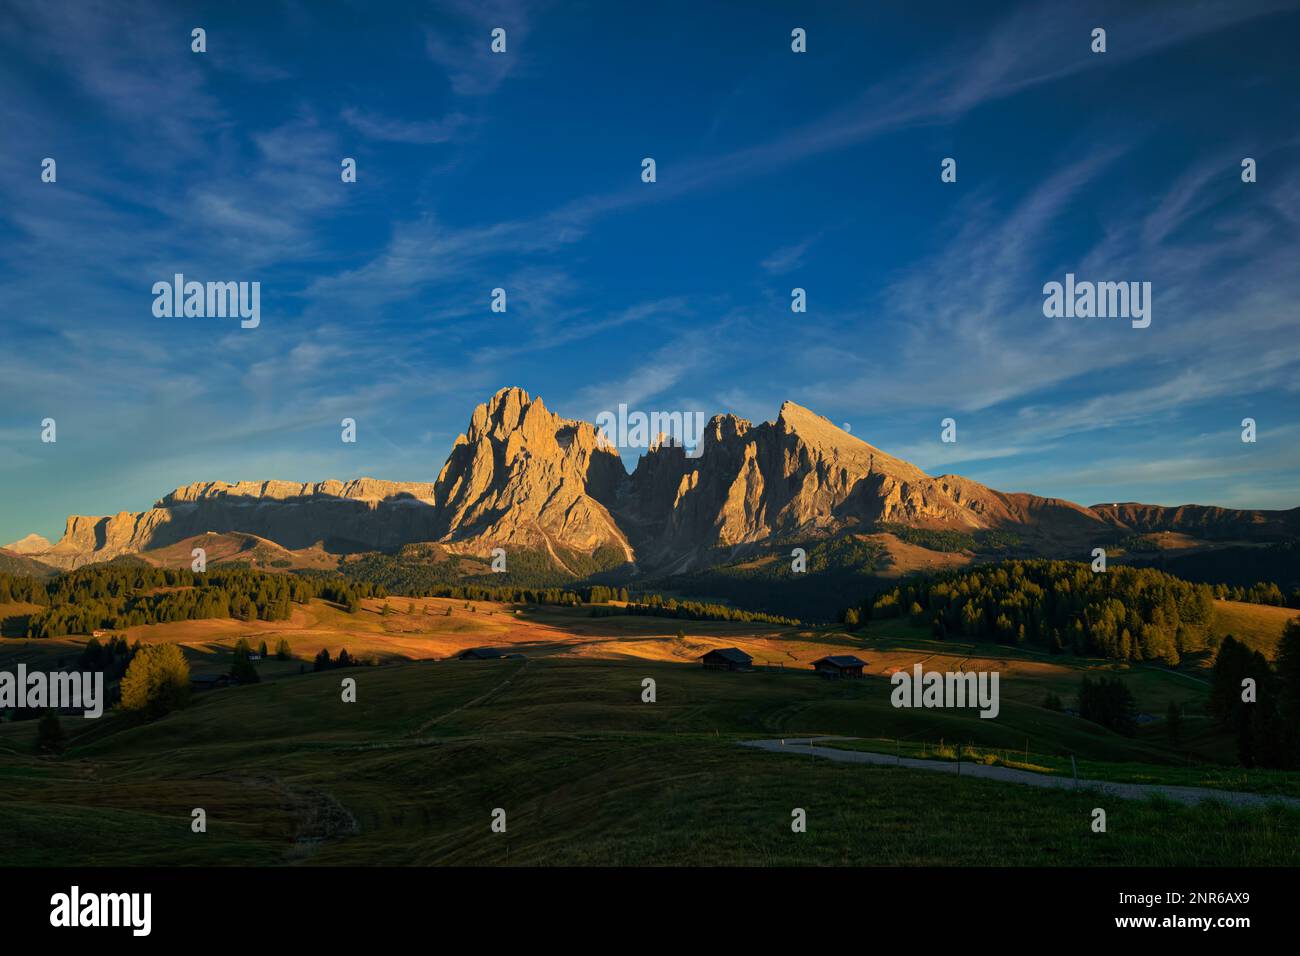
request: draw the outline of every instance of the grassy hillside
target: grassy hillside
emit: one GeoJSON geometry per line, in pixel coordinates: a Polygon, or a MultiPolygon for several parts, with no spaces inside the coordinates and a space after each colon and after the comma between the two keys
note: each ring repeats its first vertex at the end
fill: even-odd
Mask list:
{"type": "Polygon", "coordinates": [[[1230,601],[1216,601],[1212,633],[1219,637],[1230,634],[1271,660],[1275,657],[1277,643],[1287,622],[1300,616],[1300,610],[1273,606],[1230,601]]]}
{"type": "MultiPolygon", "coordinates": [[[[295,659],[258,664],[263,683],[197,694],[188,708],[150,724],[117,711],[96,722],[64,717],[70,748],[59,758],[33,756],[36,722],[0,723],[0,819],[12,863],[55,864],[955,864],[1171,865],[1300,864],[1300,812],[1136,802],[888,767],[843,765],[741,748],[740,740],[832,734],[865,738],[843,746],[942,758],[963,747],[971,757],[1062,775],[1074,755],[1083,776],[1120,782],[1158,782],[1300,796],[1300,774],[1233,768],[1234,743],[1206,714],[1205,657],[1188,654],[1178,667],[1046,653],[1038,648],[937,638],[905,617],[870,621],[865,631],[623,616],[593,617],[590,608],[424,598],[363,598],[354,612],[321,597],[293,604],[287,620],[198,619],[128,627],[122,632],[131,643],[179,643],[195,673],[225,671],[235,640],[290,642],[295,659]],[[994,721],[973,711],[894,709],[887,675],[921,662],[926,670],[999,672],[1002,711],[994,721]],[[1132,739],[1043,705],[1048,693],[1073,706],[1082,674],[1120,675],[1149,719],[1132,739]],[[867,680],[828,683],[813,676],[809,663],[828,653],[854,653],[867,662],[867,680]],[[696,659],[712,647],[746,649],[760,669],[747,675],[705,672],[696,659]],[[345,648],[384,666],[310,673],[316,651],[345,648]],[[523,652],[527,660],[464,662],[447,659],[473,645],[523,652]],[[1161,719],[1171,701],[1185,713],[1183,741],[1172,747],[1161,719]],[[1109,833],[1093,835],[1088,825],[1098,804],[1109,812],[1109,833]],[[209,833],[193,835],[188,824],[193,807],[208,811],[209,833]],[[790,833],[790,810],[808,810],[808,833],[790,833]],[[358,703],[341,703],[340,680],[358,681],[358,703]],[[507,834],[489,831],[491,811],[507,810],[507,834]],[[640,701],[646,677],[656,680],[657,702],[640,701]]],[[[1205,633],[1235,635],[1270,651],[1291,611],[1219,600],[1205,633]]],[[[86,638],[0,640],[0,668],[73,666],[86,638]]],[[[0,606],[0,616],[17,619],[36,607],[0,606]]]]}
{"type": "Polygon", "coordinates": [[[332,572],[338,565],[338,556],[330,553],[318,546],[291,551],[272,541],[250,534],[234,532],[218,534],[210,532],[190,537],[163,547],[141,552],[137,556],[152,566],[168,568],[191,568],[194,548],[203,548],[208,565],[214,567],[229,563],[240,564],[263,570],[311,569],[332,572]]]}
{"type": "MultiPolygon", "coordinates": [[[[1095,835],[1087,827],[1096,796],[947,778],[902,768],[843,766],[751,751],[736,745],[739,739],[826,733],[909,740],[968,740],[986,746],[1049,752],[1072,750],[1094,763],[1176,767],[1178,761],[1153,738],[1130,740],[1005,694],[1001,718],[981,721],[973,712],[897,711],[888,705],[888,681],[825,682],[802,672],[713,673],[681,664],[552,655],[514,662],[419,662],[307,675],[199,695],[188,709],[148,725],[117,715],[96,722],[64,719],[73,746],[60,760],[28,756],[32,724],[0,725],[0,819],[14,863],[613,864],[873,863],[878,864],[1200,864],[1300,862],[1296,812],[1191,808],[1105,799],[1111,832],[1095,835]],[[809,811],[809,833],[792,835],[788,823],[794,806],[809,811]],[[358,678],[358,703],[339,701],[341,677],[358,678]],[[490,813],[498,806],[507,810],[507,835],[489,832],[490,813]],[[190,810],[207,810],[209,833],[190,833],[190,810]],[[657,703],[640,701],[644,677],[657,681],[657,703]]],[[[1152,671],[1152,682],[1176,678],[1152,671]]]]}
{"type": "Polygon", "coordinates": [[[1300,540],[1291,539],[1264,545],[1242,544],[1213,548],[1159,551],[1154,555],[1134,554],[1131,563],[1157,567],[1190,581],[1248,587],[1260,581],[1274,581],[1287,594],[1300,588],[1300,540]]]}
{"type": "Polygon", "coordinates": [[[28,575],[38,577],[48,577],[57,573],[57,569],[24,555],[4,549],[0,549],[0,574],[21,575],[28,575]]]}
{"type": "Polygon", "coordinates": [[[15,637],[25,634],[31,615],[42,610],[41,605],[25,602],[2,602],[0,606],[0,636],[7,637],[15,637]]]}

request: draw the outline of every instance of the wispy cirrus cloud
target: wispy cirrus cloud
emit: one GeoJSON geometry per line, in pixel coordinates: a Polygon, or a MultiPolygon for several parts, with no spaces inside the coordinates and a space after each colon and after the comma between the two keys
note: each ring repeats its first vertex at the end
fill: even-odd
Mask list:
{"type": "MultiPolygon", "coordinates": [[[[1055,28],[1056,14],[1041,6],[1016,11],[979,37],[950,43],[940,53],[921,59],[901,75],[884,80],[807,123],[760,143],[707,156],[692,156],[673,165],[673,175],[649,190],[633,186],[574,198],[539,216],[458,229],[444,222],[431,229],[427,218],[396,227],[390,245],[371,263],[314,288],[312,295],[348,289],[357,294],[398,286],[414,291],[446,277],[445,263],[512,253],[548,251],[581,240],[597,222],[612,215],[771,173],[819,155],[904,129],[951,122],[979,107],[1097,66],[1078,38],[1055,28]],[[413,252],[420,242],[428,242],[425,256],[413,252]]],[[[1110,56],[1110,64],[1120,64],[1286,8],[1285,0],[1265,0],[1252,6],[1209,0],[1184,11],[1142,12],[1112,4],[1105,9],[1113,30],[1129,39],[1110,56]]],[[[505,77],[490,65],[515,56],[490,54],[486,38],[449,47],[441,36],[435,41],[436,59],[477,92],[490,91],[505,77]],[[469,79],[477,71],[488,80],[469,79]]],[[[509,0],[490,6],[453,5],[453,11],[486,37],[490,23],[512,19],[526,25],[533,14],[531,8],[509,0]]],[[[782,248],[765,261],[780,269],[807,251],[796,246],[782,248]]],[[[1044,189],[1038,201],[1051,204],[1052,196],[1044,189]]]]}
{"type": "MultiPolygon", "coordinates": [[[[179,478],[347,475],[389,469],[392,477],[425,477],[442,462],[428,435],[455,435],[475,401],[511,381],[570,413],[591,415],[621,401],[770,418],[785,397],[854,424],[854,435],[943,467],[961,465],[1048,493],[1071,485],[1092,454],[1148,489],[1178,476],[1140,469],[1142,455],[1186,463],[1234,495],[1283,483],[1273,471],[1224,476],[1210,464],[1216,445],[1178,452],[1196,416],[1237,420],[1261,396],[1282,402],[1296,393],[1294,252],[1300,208],[1294,116],[1285,100],[1262,100],[1250,131],[1180,129],[1101,92],[1119,76],[1138,90],[1170,69],[1184,71],[1191,103],[1239,95],[1220,74],[1242,75],[1201,41],[1284,9],[1281,3],[1093,4],[1074,12],[1039,3],[997,8],[972,29],[880,36],[898,57],[869,59],[809,87],[762,58],[774,41],[733,20],[733,52],[749,43],[754,82],[724,104],[735,122],[716,123],[717,90],[734,89],[735,61],[680,48],[684,69],[651,76],[664,106],[617,108],[646,75],[601,71],[644,48],[671,49],[681,24],[717,33],[716,12],[683,4],[638,21],[601,4],[585,9],[466,2],[420,13],[420,24],[364,6],[276,9],[234,46],[219,32],[205,58],[189,53],[190,14],[164,5],[67,7],[18,1],[0,13],[0,120],[10,147],[0,151],[0,264],[9,349],[0,350],[0,439],[15,436],[3,459],[32,496],[57,488],[78,508],[139,507],[179,478]],[[1066,271],[1156,282],[1156,321],[1148,332],[1046,321],[1039,312],[1041,283],[1066,271]],[[257,333],[152,318],[147,285],[178,270],[199,278],[262,278],[265,318],[257,333]],[[963,148],[963,182],[917,217],[880,209],[898,181],[879,175],[836,180],[837,164],[925,162],[963,148]],[[976,143],[1011,139],[1027,130],[1018,168],[966,165],[976,143]],[[337,420],[347,413],[385,437],[361,450],[337,448],[337,420]],[[808,316],[792,316],[774,277],[798,271],[815,304],[808,316]],[[30,449],[31,421],[55,413],[70,440],[58,449],[30,449]],[[1078,110],[1077,133],[1038,137],[1044,110],[1078,110]],[[762,94],[784,83],[801,109],[776,123],[762,94]],[[930,450],[940,411],[960,418],[960,445],[930,450]],[[1260,156],[1263,178],[1243,192],[1235,175],[1241,153],[1260,156]],[[663,160],[658,184],[639,184],[634,163],[651,147],[663,160]],[[1091,57],[1085,35],[1095,21],[1110,29],[1111,53],[1091,57]],[[609,41],[579,58],[565,39],[590,28],[609,41]],[[61,160],[58,186],[39,184],[35,162],[52,152],[61,160]],[[488,291],[500,284],[511,294],[507,316],[488,313],[488,291]],[[341,184],[339,159],[360,155],[363,179],[341,184]],[[492,27],[508,30],[509,54],[488,52],[492,27]],[[801,193],[795,213],[780,200],[807,181],[828,185],[801,193]],[[1181,144],[1177,158],[1149,152],[1156,140],[1181,144]],[[278,38],[260,27],[284,19],[290,28],[278,38]],[[147,439],[150,463],[130,458],[147,439]],[[98,479],[74,488],[73,470],[98,479]],[[603,84],[617,95],[582,97],[603,84]]],[[[1255,56],[1269,32],[1257,23],[1241,49],[1255,56]]]]}
{"type": "Polygon", "coordinates": [[[513,0],[453,0],[440,8],[449,21],[425,29],[425,47],[428,57],[445,70],[453,92],[462,96],[484,96],[494,92],[519,66],[521,58],[528,56],[526,43],[537,6],[513,0]],[[490,44],[491,31],[498,27],[506,31],[507,45],[506,53],[492,53],[490,44]]]}
{"type": "Polygon", "coordinates": [[[790,272],[802,265],[811,246],[819,239],[820,235],[810,236],[799,242],[781,247],[775,250],[760,263],[761,267],[771,275],[782,275],[790,272]]]}
{"type": "Polygon", "coordinates": [[[452,113],[442,118],[419,120],[407,120],[397,119],[352,107],[342,110],[341,117],[350,125],[363,135],[375,141],[426,145],[446,143],[464,134],[471,121],[462,113],[452,113]]]}

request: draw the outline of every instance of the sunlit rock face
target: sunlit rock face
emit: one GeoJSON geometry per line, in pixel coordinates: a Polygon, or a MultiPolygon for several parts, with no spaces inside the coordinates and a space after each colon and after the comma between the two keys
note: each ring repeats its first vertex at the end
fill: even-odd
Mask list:
{"type": "Polygon", "coordinates": [[[477,406],[434,483],[380,481],[371,478],[313,483],[278,481],[198,482],[173,490],[147,511],[102,517],[70,516],[63,536],[54,546],[32,534],[9,549],[63,569],[165,546],[207,532],[252,534],[293,550],[320,545],[328,551],[391,550],[416,542],[440,542],[447,550],[485,556],[494,548],[525,548],[545,553],[561,568],[575,555],[617,557],[643,571],[680,572],[744,554],[778,538],[832,534],[881,522],[934,529],[1015,531],[1032,548],[1055,554],[1116,531],[1177,531],[1208,538],[1253,540],[1300,532],[1300,509],[1267,513],[1200,506],[1163,507],[1130,503],[1085,507],[1059,499],[1003,493],[956,475],[934,476],[851,435],[808,409],[786,401],[775,420],[755,425],[729,414],[709,419],[694,458],[672,443],[653,442],[631,474],[595,425],[558,416],[524,390],[511,386],[477,406]]]}

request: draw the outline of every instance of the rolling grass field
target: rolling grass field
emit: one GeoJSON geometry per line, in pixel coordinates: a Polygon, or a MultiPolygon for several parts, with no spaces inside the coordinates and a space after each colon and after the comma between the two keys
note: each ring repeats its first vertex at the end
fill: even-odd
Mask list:
{"type": "Polygon", "coordinates": [[[523,661],[419,662],[314,674],[200,694],[187,709],[150,724],[117,715],[97,721],[64,720],[73,734],[69,751],[59,759],[30,756],[31,723],[0,727],[0,829],[9,834],[2,862],[13,864],[774,864],[1283,864],[1300,862],[1300,813],[1278,808],[1260,812],[1105,799],[1110,830],[1096,835],[1088,827],[1096,796],[971,780],[958,781],[903,768],[846,766],[751,751],[736,744],[746,738],[827,733],[976,740],[989,747],[1016,745],[1027,735],[1033,751],[1063,742],[1098,765],[1162,760],[1162,750],[1029,705],[1004,700],[1003,719],[988,722],[970,713],[898,712],[889,706],[887,681],[825,682],[802,672],[725,674],[669,663],[554,656],[523,661]],[[343,675],[358,679],[358,702],[344,705],[338,692],[343,675]],[[795,806],[808,811],[808,833],[792,834],[788,821],[795,806]],[[208,833],[192,834],[189,813],[197,806],[207,811],[208,833]],[[500,806],[507,812],[507,833],[490,832],[491,812],[500,806]],[[656,679],[657,702],[640,700],[645,677],[656,679]]]}
{"type": "Polygon", "coordinates": [[[1239,602],[1218,600],[1215,604],[1215,619],[1212,629],[1213,633],[1219,636],[1230,634],[1272,660],[1280,634],[1288,621],[1300,616],[1300,612],[1295,609],[1239,602]]]}
{"type": "MultiPolygon", "coordinates": [[[[592,618],[589,610],[427,599],[370,600],[355,616],[321,600],[296,608],[290,622],[191,621],[132,628],[128,640],[181,643],[195,673],[224,671],[235,639],[290,641],[295,659],[260,663],[261,684],[199,693],[187,708],[150,724],[116,711],[95,722],[64,717],[70,748],[59,758],[34,756],[35,722],[0,724],[0,864],[403,864],[930,864],[1195,865],[1300,863],[1300,811],[1129,801],[888,767],[839,764],[743,749],[739,740],[833,734],[865,738],[840,745],[942,759],[961,746],[983,758],[1052,774],[1067,773],[1073,753],[1081,776],[1120,782],[1189,784],[1300,796],[1300,775],[1231,768],[1232,742],[1203,714],[1208,688],[1198,660],[1177,669],[1042,654],[1007,646],[933,640],[901,620],[871,623],[865,636],[833,628],[804,629],[624,616],[592,618]],[[1144,712],[1161,716],[1171,700],[1186,711],[1184,742],[1172,748],[1157,720],[1130,739],[1041,705],[1049,691],[1070,704],[1083,672],[1122,675],[1144,712]],[[894,709],[887,674],[920,661],[927,670],[998,670],[1002,713],[988,721],[975,711],[894,709]],[[868,662],[866,680],[829,682],[815,678],[807,664],[826,653],[854,653],[868,662]],[[694,661],[706,650],[726,645],[745,648],[760,668],[749,674],[707,673],[694,661]],[[312,673],[309,661],[321,647],[344,648],[383,665],[312,673]],[[475,662],[444,659],[478,644],[523,651],[528,659],[475,662]],[[1107,834],[1090,831],[1091,812],[1100,799],[1110,818],[1107,834]],[[797,806],[808,811],[808,833],[792,834],[789,814],[797,806]],[[356,678],[358,702],[341,702],[340,681],[356,678]],[[208,832],[191,833],[191,810],[207,811],[208,832]],[[489,830],[494,808],[507,811],[507,833],[489,830]],[[656,702],[641,701],[643,679],[656,681],[656,702]]],[[[0,667],[71,665],[85,638],[0,641],[0,667]]],[[[1233,632],[1266,644],[1273,615],[1221,602],[1219,612],[1233,632]]]]}

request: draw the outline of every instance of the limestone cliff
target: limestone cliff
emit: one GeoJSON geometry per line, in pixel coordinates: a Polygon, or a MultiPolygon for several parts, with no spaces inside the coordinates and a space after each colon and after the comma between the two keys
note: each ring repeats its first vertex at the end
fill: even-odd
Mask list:
{"type": "Polygon", "coordinates": [[[627,476],[616,450],[603,444],[595,425],[562,418],[548,411],[540,398],[532,399],[520,388],[503,389],[474,411],[467,433],[459,435],[433,489],[438,516],[438,539],[462,550],[488,551],[492,548],[519,546],[547,551],[558,564],[564,564],[560,548],[590,554],[602,546],[617,548],[629,562],[634,557],[626,537],[610,511],[627,476]]]}
{"type": "Polygon", "coordinates": [[[889,523],[936,529],[1010,529],[1040,553],[1074,553],[1081,543],[1129,533],[1175,530],[1207,538],[1261,540],[1300,533],[1300,509],[1283,512],[1237,511],[1199,506],[1101,505],[1088,508],[1067,501],[1021,493],[1003,493],[957,475],[934,476],[863,441],[796,403],[785,402],[775,420],[756,425],[732,415],[716,415],[705,428],[698,458],[669,443],[650,448],[630,476],[593,424],[559,417],[520,388],[504,388],[475,409],[434,484],[370,479],[305,483],[281,481],[197,482],[171,491],[147,510],[103,517],[71,516],[57,545],[31,535],[10,549],[65,569],[169,545],[204,532],[253,534],[293,551],[320,543],[329,553],[395,549],[407,543],[435,541],[454,551],[486,555],[496,546],[544,551],[562,568],[571,554],[616,553],[639,569],[668,572],[698,568],[778,538],[814,535],[889,523]]]}

